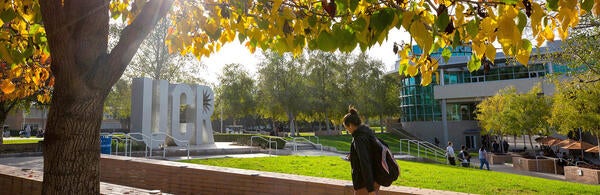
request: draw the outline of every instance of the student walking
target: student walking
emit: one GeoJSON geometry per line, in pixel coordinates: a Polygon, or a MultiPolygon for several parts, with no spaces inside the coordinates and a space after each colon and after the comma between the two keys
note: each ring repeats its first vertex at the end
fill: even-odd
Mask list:
{"type": "Polygon", "coordinates": [[[450,165],[456,165],[455,162],[455,154],[453,148],[453,144],[450,140],[448,143],[448,145],[446,149],[446,154],[448,161],[450,165]]]}
{"type": "Polygon", "coordinates": [[[484,145],[482,145],[479,150],[480,169],[482,169],[484,164],[486,165],[487,170],[490,170],[488,161],[487,160],[487,151],[485,149],[484,145]]]}
{"type": "Polygon", "coordinates": [[[364,125],[361,120],[356,109],[349,107],[349,113],[344,116],[343,123],[344,128],[351,134],[353,138],[351,146],[349,159],[351,164],[353,186],[355,191],[354,194],[377,194],[381,185],[375,181],[376,176],[373,170],[373,163],[376,162],[374,155],[376,152],[375,143],[376,138],[373,132],[369,127],[364,125]]]}

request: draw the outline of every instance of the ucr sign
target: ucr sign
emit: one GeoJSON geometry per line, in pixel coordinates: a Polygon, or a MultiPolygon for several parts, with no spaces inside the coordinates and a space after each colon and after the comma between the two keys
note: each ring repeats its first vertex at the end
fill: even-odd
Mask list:
{"type": "MultiPolygon", "coordinates": [[[[144,138],[145,143],[154,148],[158,147],[160,143],[164,143],[166,138],[164,134],[169,135],[178,140],[187,141],[192,145],[213,144],[214,142],[213,132],[210,118],[214,111],[214,95],[211,87],[200,85],[170,84],[165,80],[154,80],[147,78],[134,78],[132,88],[131,126],[132,132],[139,132],[147,136],[151,137],[153,141],[144,138]]],[[[183,145],[186,143],[179,143],[175,140],[176,145],[183,145]]]]}

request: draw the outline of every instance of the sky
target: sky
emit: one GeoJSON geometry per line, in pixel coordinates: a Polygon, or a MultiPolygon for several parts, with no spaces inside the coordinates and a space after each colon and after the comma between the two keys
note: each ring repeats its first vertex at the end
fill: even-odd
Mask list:
{"type": "MultiPolygon", "coordinates": [[[[199,76],[204,79],[210,84],[218,84],[218,76],[226,64],[237,63],[242,64],[243,66],[251,75],[256,76],[257,66],[261,56],[258,51],[254,54],[251,54],[247,48],[236,40],[223,46],[219,52],[211,54],[211,56],[207,58],[203,58],[202,61],[206,66],[206,71],[199,76]]],[[[389,32],[387,40],[380,45],[378,44],[375,45],[367,51],[368,55],[375,59],[381,60],[384,63],[385,71],[391,70],[397,57],[392,50],[394,41],[399,43],[403,41],[407,42],[410,38],[408,33],[397,29],[394,29],[389,32]]],[[[357,48],[354,52],[357,53],[361,50],[357,48]]]]}

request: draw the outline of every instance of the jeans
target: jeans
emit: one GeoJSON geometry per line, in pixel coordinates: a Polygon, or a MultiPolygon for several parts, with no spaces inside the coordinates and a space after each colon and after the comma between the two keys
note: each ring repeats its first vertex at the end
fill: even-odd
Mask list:
{"type": "Polygon", "coordinates": [[[490,170],[488,161],[485,159],[479,159],[480,161],[480,169],[482,169],[484,164],[486,165],[488,171],[489,170],[490,170]]]}

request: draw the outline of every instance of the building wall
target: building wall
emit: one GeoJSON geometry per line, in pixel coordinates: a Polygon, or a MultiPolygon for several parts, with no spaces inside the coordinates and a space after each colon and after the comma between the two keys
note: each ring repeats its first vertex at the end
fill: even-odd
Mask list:
{"type": "MultiPolygon", "coordinates": [[[[42,129],[46,129],[46,126],[48,110],[42,110],[34,108],[30,108],[30,110],[28,113],[24,113],[24,110],[14,110],[10,112],[5,121],[5,125],[9,125],[8,126],[7,130],[23,130],[25,127],[25,125],[32,125],[32,130],[42,129]]],[[[101,129],[121,129],[126,128],[121,124],[119,120],[113,119],[104,119],[101,125],[101,129]]]]}
{"type": "MultiPolygon", "coordinates": [[[[424,140],[429,142],[434,143],[434,138],[436,137],[442,142],[443,140],[442,121],[418,121],[414,122],[402,122],[403,129],[416,136],[424,140]]],[[[461,145],[466,143],[464,131],[467,130],[479,129],[476,121],[448,121],[448,130],[449,141],[453,142],[455,150],[459,150],[461,145]]],[[[476,134],[476,144],[479,144],[481,141],[478,134],[476,134]]],[[[440,147],[448,145],[446,143],[440,143],[440,147]]]]}
{"type": "Polygon", "coordinates": [[[554,94],[554,85],[542,78],[530,78],[524,79],[505,80],[482,82],[445,85],[438,85],[434,86],[434,95],[435,99],[447,99],[450,103],[452,99],[459,99],[462,101],[468,100],[475,101],[481,101],[483,98],[495,95],[499,90],[511,85],[515,87],[519,93],[527,93],[532,87],[538,83],[543,82],[543,88],[542,90],[545,95],[550,95],[554,94]]]}

